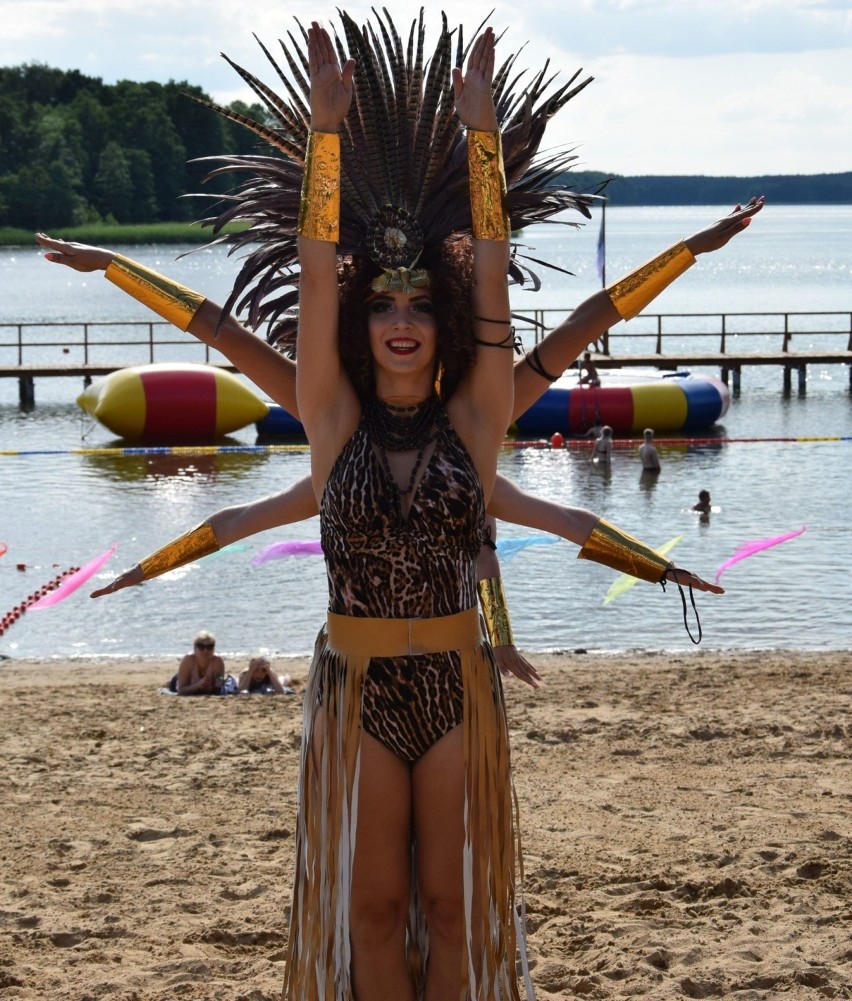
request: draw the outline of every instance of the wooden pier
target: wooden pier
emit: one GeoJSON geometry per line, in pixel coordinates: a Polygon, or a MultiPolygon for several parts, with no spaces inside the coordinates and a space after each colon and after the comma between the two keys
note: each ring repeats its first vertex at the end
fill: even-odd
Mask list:
{"type": "MultiPolygon", "coordinates": [[[[741,392],[742,369],[751,366],[774,366],[782,368],[782,393],[790,395],[795,371],[798,395],[806,395],[808,365],[847,365],[849,388],[852,392],[852,311],[831,312],[646,314],[603,334],[593,358],[599,368],[653,367],[665,370],[714,368],[736,396],[741,392]]],[[[35,404],[35,379],[49,377],[82,377],[84,384],[118,369],[155,362],[198,362],[235,370],[217,351],[177,331],[165,321],[154,319],[146,321],[107,321],[68,323],[0,323],[0,378],[18,378],[20,406],[31,407],[35,404]]],[[[571,310],[566,308],[527,311],[530,322],[518,321],[517,330],[529,344],[537,342],[571,310]]]]}

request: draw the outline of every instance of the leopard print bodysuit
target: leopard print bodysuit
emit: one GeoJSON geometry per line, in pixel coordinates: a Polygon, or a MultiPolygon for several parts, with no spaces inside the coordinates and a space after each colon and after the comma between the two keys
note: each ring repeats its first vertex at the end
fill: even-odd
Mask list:
{"type": "MultiPolygon", "coordinates": [[[[415,487],[410,510],[403,516],[399,497],[363,423],[342,450],[332,470],[321,502],[321,537],[327,567],[331,612],[357,617],[428,618],[450,615],[476,606],[475,563],[483,536],[484,503],[481,485],[472,461],[443,411],[438,418],[436,444],[415,487]]],[[[463,720],[463,691],[458,656],[452,652],[371,660],[364,686],[362,709],[362,728],[403,760],[413,762],[463,720]]]]}

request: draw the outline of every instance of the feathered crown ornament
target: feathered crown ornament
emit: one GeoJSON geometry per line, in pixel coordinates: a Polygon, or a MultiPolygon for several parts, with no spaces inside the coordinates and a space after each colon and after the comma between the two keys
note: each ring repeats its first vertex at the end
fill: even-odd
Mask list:
{"type": "MultiPolygon", "coordinates": [[[[349,55],[356,61],[352,104],[341,129],[341,200],[338,255],[367,255],[381,270],[376,288],[406,291],[427,283],[430,263],[447,237],[471,231],[466,136],[454,108],[451,67],[463,65],[467,52],[461,27],[451,33],[443,13],[441,33],[431,57],[424,60],[425,27],[422,8],[404,44],[387,9],[360,28],[345,11],[339,12],[343,35],[332,29],[341,65],[349,55]]],[[[256,121],[212,102],[200,101],[259,136],[268,151],[203,158],[215,165],[207,179],[228,173],[242,177],[231,194],[216,197],[218,213],[201,220],[218,235],[228,222],[248,222],[248,229],[212,241],[232,243],[234,250],[249,248],[224,310],[246,312],[249,325],[256,329],[266,324],[273,342],[294,323],[298,297],[297,225],[309,130],[309,77],[306,30],[297,20],[298,31],[279,41],[287,73],[264,44],[255,37],[282,84],[281,95],[223,54],[266,107],[266,121],[256,121]]],[[[549,118],[592,81],[590,77],[576,84],[580,71],[548,94],[556,75],[548,75],[549,62],[522,86],[523,73],[516,70],[517,53],[500,65],[493,80],[494,100],[502,141],[507,187],[506,205],[513,230],[548,219],[565,209],[576,209],[588,218],[596,195],[575,193],[562,185],[561,176],[576,157],[569,149],[537,155],[549,118]]],[[[546,262],[520,255],[516,246],[510,259],[509,278],[517,283],[541,284],[525,260],[562,270],[546,262]]]]}

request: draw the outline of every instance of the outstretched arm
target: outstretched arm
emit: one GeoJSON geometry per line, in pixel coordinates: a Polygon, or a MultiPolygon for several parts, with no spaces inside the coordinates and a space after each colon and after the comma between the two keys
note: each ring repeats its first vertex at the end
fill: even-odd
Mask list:
{"type": "MultiPolygon", "coordinates": [[[[621,282],[616,282],[607,290],[603,289],[591,296],[574,309],[568,317],[543,339],[536,349],[515,365],[515,394],[512,421],[520,416],[541,396],[552,380],[559,377],[576,359],[584,349],[604,332],[624,318],[614,304],[612,290],[617,288],[621,282]]],[[[745,206],[738,205],[727,215],[712,225],[684,240],[685,249],[694,257],[720,249],[750,225],[752,219],[764,206],[764,198],[751,198],[745,206]]],[[[665,286],[656,287],[656,294],[665,286]]]]}
{"type": "Polygon", "coordinates": [[[648,547],[612,526],[591,511],[560,505],[528,493],[499,474],[488,508],[489,514],[503,520],[559,535],[578,546],[582,547],[581,556],[625,572],[632,572],[624,563],[635,558],[636,567],[647,571],[642,579],[668,580],[703,591],[719,594],[725,593],[723,588],[704,579],[659,557],[648,547]],[[608,535],[607,545],[592,545],[604,532],[608,535]]]}
{"type": "MultiPolygon", "coordinates": [[[[219,351],[241,372],[272,399],[298,419],[295,383],[296,379],[295,364],[237,321],[233,315],[223,315],[221,306],[204,297],[184,328],[197,339],[219,351]]],[[[107,249],[53,238],[39,232],[34,238],[46,250],[45,259],[83,273],[108,270],[118,255],[107,249]]],[[[126,258],[120,258],[130,267],[161,280],[162,284],[177,289],[181,288],[165,278],[126,258]]],[[[144,304],[152,308],[150,301],[143,300],[144,304]]]]}
{"type": "Polygon", "coordinates": [[[304,520],[317,514],[318,510],[310,479],[305,477],[281,492],[247,504],[221,509],[200,525],[169,543],[119,576],[108,585],[91,593],[94,598],[136,585],[203,557],[241,539],[271,528],[304,520]]]}

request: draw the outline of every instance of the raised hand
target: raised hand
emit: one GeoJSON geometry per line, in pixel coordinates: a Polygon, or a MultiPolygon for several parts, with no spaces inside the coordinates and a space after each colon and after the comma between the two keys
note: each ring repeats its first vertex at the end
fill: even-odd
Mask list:
{"type": "Polygon", "coordinates": [[[742,232],[749,226],[754,215],[758,213],[764,206],[764,196],[754,197],[744,206],[738,205],[726,216],[709,227],[690,237],[685,241],[688,248],[695,255],[716,250],[726,245],[732,237],[742,232]]]}
{"type": "Polygon", "coordinates": [[[313,21],[308,31],[308,53],[310,84],[311,128],[316,131],[336,132],[348,112],[352,97],[352,81],[355,65],[354,60],[348,59],[341,71],[335,49],[327,30],[313,21]]]}
{"type": "Polygon", "coordinates": [[[35,240],[49,252],[44,255],[49,262],[63,264],[79,272],[91,272],[106,269],[115,255],[113,251],[78,243],[52,238],[42,233],[35,233],[35,240]]]}
{"type": "Polygon", "coordinates": [[[456,110],[462,122],[466,127],[480,131],[494,131],[497,127],[497,120],[493,100],[492,83],[495,60],[495,50],[496,40],[493,29],[489,27],[476,39],[470,51],[466,70],[464,74],[459,68],[453,68],[452,73],[456,110]]]}

